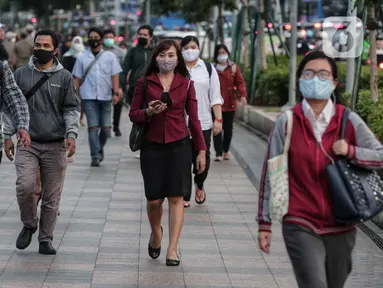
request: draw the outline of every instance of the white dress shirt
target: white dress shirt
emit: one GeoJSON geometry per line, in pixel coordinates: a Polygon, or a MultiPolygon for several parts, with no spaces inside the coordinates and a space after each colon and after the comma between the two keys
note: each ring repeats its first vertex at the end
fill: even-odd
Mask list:
{"type": "Polygon", "coordinates": [[[211,107],[218,104],[222,105],[224,101],[221,95],[219,77],[217,71],[212,64],[212,72],[210,80],[209,78],[209,74],[205,64],[203,60],[199,59],[195,66],[189,70],[188,68],[192,80],[194,81],[194,85],[196,92],[196,96],[198,103],[198,117],[200,121],[203,132],[204,131],[211,129],[213,125],[211,107]]]}
{"type": "Polygon", "coordinates": [[[305,117],[309,120],[314,132],[316,138],[319,143],[321,143],[322,137],[328,126],[332,118],[335,114],[335,106],[332,101],[333,100],[329,99],[327,104],[323,110],[320,114],[316,120],[316,118],[314,113],[311,107],[305,98],[302,103],[302,107],[305,117]]]}

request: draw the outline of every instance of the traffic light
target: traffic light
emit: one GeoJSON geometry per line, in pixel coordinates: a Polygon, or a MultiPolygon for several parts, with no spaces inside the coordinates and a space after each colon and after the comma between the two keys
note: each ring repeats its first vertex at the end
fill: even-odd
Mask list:
{"type": "Polygon", "coordinates": [[[36,23],[37,21],[38,20],[34,17],[30,19],[31,23],[36,23]]]}

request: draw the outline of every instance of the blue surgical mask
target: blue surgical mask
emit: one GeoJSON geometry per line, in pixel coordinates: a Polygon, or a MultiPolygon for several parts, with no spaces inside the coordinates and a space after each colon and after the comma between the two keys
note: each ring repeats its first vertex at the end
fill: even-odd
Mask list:
{"type": "Polygon", "coordinates": [[[325,81],[320,80],[316,75],[313,79],[300,79],[299,82],[299,88],[304,98],[308,99],[325,100],[329,99],[331,97],[333,90],[334,92],[335,86],[332,80],[323,80],[325,81]]]}

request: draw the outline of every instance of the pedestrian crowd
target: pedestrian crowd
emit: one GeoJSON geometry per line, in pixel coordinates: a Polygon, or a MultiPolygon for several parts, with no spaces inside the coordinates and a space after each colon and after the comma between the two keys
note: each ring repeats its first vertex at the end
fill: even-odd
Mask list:
{"type": "MultiPolygon", "coordinates": [[[[101,30],[95,27],[88,30],[86,48],[82,37],[76,35],[70,39],[70,47],[60,56],[60,39],[54,31],[44,29],[34,32],[29,29],[12,48],[13,54],[2,58],[0,70],[2,123],[5,155],[16,165],[16,193],[23,228],[16,241],[16,247],[22,250],[29,246],[34,233],[38,230],[39,254],[57,254],[52,244],[55,224],[57,220],[67,164],[75,160],[76,144],[81,124],[87,127],[91,167],[100,167],[106,156],[105,147],[113,131],[116,137],[123,135],[118,126],[125,102],[130,108],[129,114],[133,127],[130,133],[129,143],[140,162],[147,202],[147,213],[152,233],[148,242],[148,255],[155,260],[161,255],[163,203],[166,197],[169,204],[169,245],[166,252],[166,266],[179,266],[178,246],[184,219],[184,209],[190,208],[194,182],[194,200],[199,205],[204,204],[208,193],[204,185],[207,180],[211,161],[210,149],[212,138],[216,162],[229,161],[234,117],[238,102],[247,105],[246,85],[239,66],[232,61],[229,49],[224,44],[216,45],[212,63],[202,60],[199,39],[190,35],[177,42],[167,39],[154,43],[152,26],[144,25],[137,30],[138,44],[126,53],[114,43],[116,36],[112,30],[101,30]],[[15,134],[17,139],[16,146],[12,139],[15,134]]],[[[363,219],[357,215],[351,221],[344,209],[340,212],[333,200],[337,190],[352,189],[356,178],[363,180],[363,189],[379,186],[377,178],[364,178],[353,170],[354,181],[345,188],[340,179],[326,172],[331,168],[341,173],[350,168],[350,163],[369,169],[383,168],[383,147],[360,117],[346,108],[338,91],[339,80],[335,61],[318,50],[305,55],[297,71],[299,104],[279,116],[270,138],[261,181],[258,215],[260,250],[270,253],[272,220],[282,222],[284,240],[291,260],[299,287],[315,287],[342,288],[351,270],[351,254],[355,244],[355,219],[363,219]]],[[[0,56],[4,45],[4,28],[0,27],[0,56]]]]}

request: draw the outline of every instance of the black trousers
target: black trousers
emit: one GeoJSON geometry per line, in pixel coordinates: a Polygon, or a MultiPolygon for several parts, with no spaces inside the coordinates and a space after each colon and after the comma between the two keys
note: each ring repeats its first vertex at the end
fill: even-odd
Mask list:
{"type": "Polygon", "coordinates": [[[135,88],[134,86],[130,84],[127,92],[127,101],[129,105],[131,105],[134,92],[135,88]]]}
{"type": "Polygon", "coordinates": [[[214,143],[214,148],[216,153],[216,157],[221,156],[225,153],[229,152],[230,145],[231,143],[233,132],[233,123],[234,119],[235,111],[231,111],[227,112],[222,112],[223,128],[221,133],[213,137],[214,143]]]}
{"type": "Polygon", "coordinates": [[[113,127],[114,131],[118,129],[119,129],[121,114],[123,106],[123,101],[119,101],[116,105],[113,106],[113,127]]]}
{"type": "MultiPolygon", "coordinates": [[[[203,185],[208,175],[208,173],[210,166],[210,151],[211,141],[212,129],[207,130],[203,131],[203,134],[205,142],[207,148],[206,155],[206,168],[204,172],[198,175],[198,171],[196,166],[196,162],[198,155],[199,151],[195,151],[194,144],[192,147],[192,153],[193,155],[192,160],[193,166],[194,182],[196,186],[200,189],[203,189],[203,185]]],[[[190,184],[189,187],[185,188],[184,195],[184,201],[190,201],[192,192],[192,188],[190,184]]],[[[191,185],[191,180],[190,183],[191,185]]]]}
{"type": "Polygon", "coordinates": [[[307,228],[302,226],[287,223],[283,223],[283,235],[285,243],[294,271],[299,288],[343,288],[346,281],[352,269],[352,251],[355,245],[356,237],[356,231],[352,231],[339,234],[319,235],[307,228]]]}

